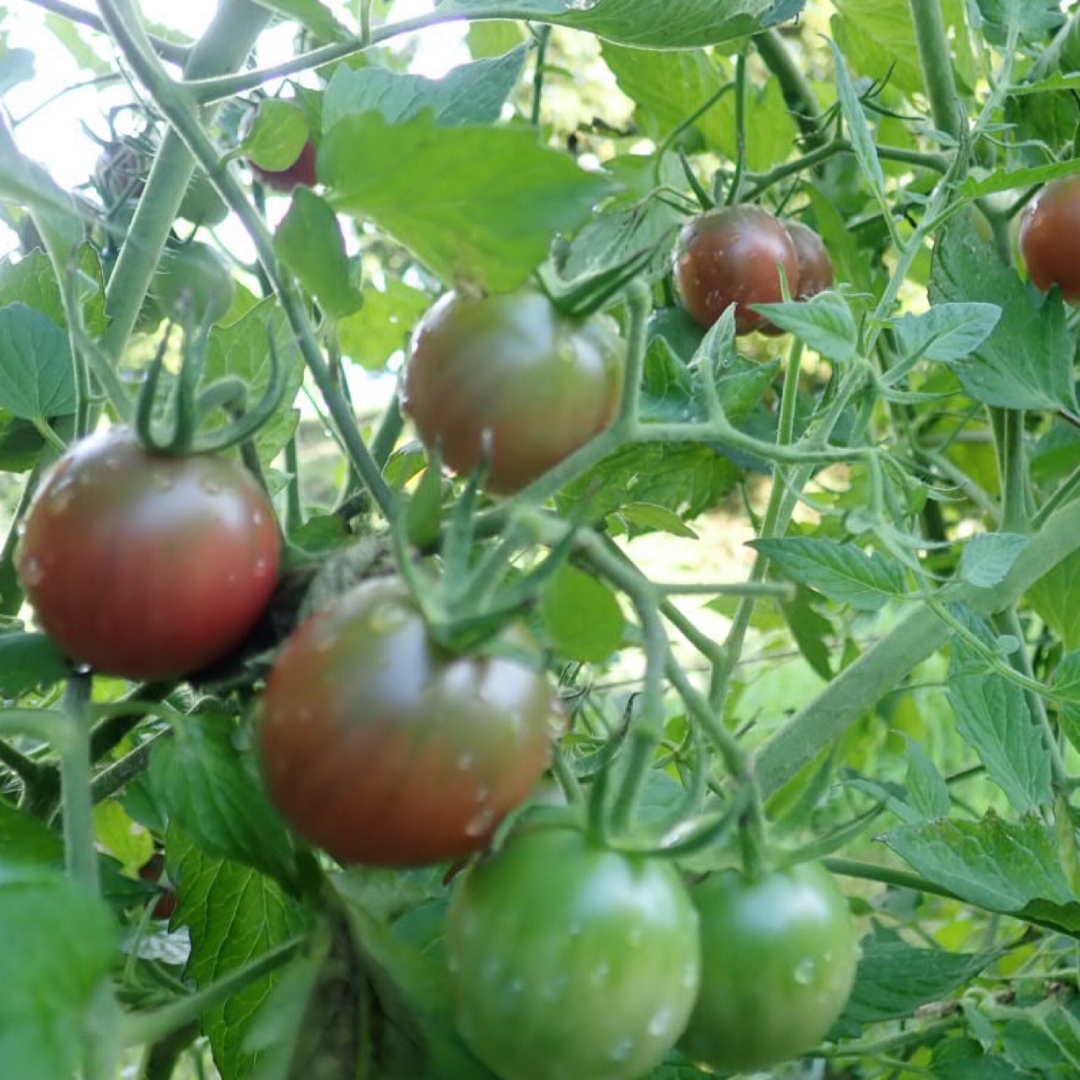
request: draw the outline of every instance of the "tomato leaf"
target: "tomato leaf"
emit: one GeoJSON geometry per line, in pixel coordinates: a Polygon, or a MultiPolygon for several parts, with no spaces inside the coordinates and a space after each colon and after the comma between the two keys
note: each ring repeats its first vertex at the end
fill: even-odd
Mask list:
{"type": "Polygon", "coordinates": [[[54,321],[21,301],[0,308],[0,406],[16,416],[44,426],[49,419],[74,413],[76,401],[70,344],[67,335],[54,321]]]}
{"type": "Polygon", "coordinates": [[[905,825],[884,835],[883,840],[896,854],[926,878],[965,901],[991,912],[1006,914],[1054,928],[1072,937],[1080,933],[1080,901],[1068,884],[1061,860],[1058,841],[1053,830],[1029,815],[1017,823],[1004,822],[991,812],[979,821],[942,820],[923,824],[905,825]]]}
{"type": "Polygon", "coordinates": [[[336,215],[321,198],[305,187],[299,186],[294,190],[290,209],[277,228],[274,240],[275,249],[284,262],[297,276],[308,293],[314,297],[329,316],[336,319],[354,313],[363,303],[362,293],[353,285],[351,264],[346,254],[343,234],[336,215]]]}
{"type": "Polygon", "coordinates": [[[225,715],[190,715],[176,729],[172,740],[160,742],[153,751],[150,774],[151,785],[158,804],[167,810],[171,822],[180,827],[206,854],[254,867],[287,885],[296,881],[296,862],[293,844],[250,765],[236,744],[237,731],[225,715]]]}
{"type": "MultiPolygon", "coordinates": [[[[992,779],[1007,795],[1011,804],[1021,813],[1033,810],[1050,802],[1052,797],[1050,758],[1041,730],[1037,727],[1023,689],[996,672],[982,670],[982,660],[969,642],[957,635],[953,639],[948,688],[948,698],[957,717],[959,733],[976,751],[992,779]]],[[[993,646],[993,637],[986,625],[973,616],[964,616],[969,629],[985,644],[993,646]]]]}
{"type": "Polygon", "coordinates": [[[653,0],[518,0],[509,4],[500,0],[442,0],[437,9],[440,15],[480,18],[496,13],[502,18],[547,22],[593,32],[603,38],[642,48],[683,49],[730,41],[753,34],[770,25],[796,16],[803,10],[803,0],[678,0],[677,4],[656,5],[653,0]]]}
{"type": "Polygon", "coordinates": [[[605,584],[571,565],[563,564],[541,592],[539,606],[545,629],[559,652],[572,659],[588,663],[601,663],[621,646],[625,619],[616,597],[605,584]]]}
{"type": "Polygon", "coordinates": [[[954,953],[938,948],[915,948],[891,930],[876,926],[874,933],[860,941],[861,954],[856,973],[856,980],[847,1006],[830,1035],[831,1039],[857,1036],[864,1025],[912,1017],[920,1005],[946,998],[951,993],[969,982],[996,958],[993,953],[954,953]]]}
{"type": "Polygon", "coordinates": [[[608,178],[579,169],[567,156],[538,146],[535,133],[528,129],[439,128],[429,112],[403,124],[389,125],[375,112],[340,120],[326,136],[319,154],[320,178],[328,185],[331,205],[360,217],[373,220],[407,246],[448,284],[463,278],[498,292],[519,287],[544,258],[554,233],[574,230],[588,219],[596,202],[612,188],[608,178]]]}
{"type": "Polygon", "coordinates": [[[253,125],[242,144],[242,150],[255,164],[266,170],[273,171],[286,170],[298,160],[309,136],[307,120],[303,109],[295,103],[271,98],[263,101],[258,108],[253,125]]]}
{"type": "Polygon", "coordinates": [[[317,40],[324,42],[334,42],[341,41],[353,36],[351,32],[341,24],[326,6],[317,0],[255,0],[262,6],[286,18],[297,21],[312,33],[317,40]]]}
{"type": "Polygon", "coordinates": [[[24,1080],[52,1080],[78,1071],[88,1010],[96,990],[113,967],[117,942],[116,924],[107,907],[98,898],[57,871],[0,863],[0,926],[5,936],[0,956],[0,1056],[6,1075],[24,1080]]]}
{"type": "Polygon", "coordinates": [[[851,543],[840,544],[825,537],[788,537],[752,541],[749,545],[777,564],[792,580],[809,587],[838,602],[851,604],[856,610],[871,611],[879,610],[890,597],[904,596],[907,592],[903,569],[898,562],[877,552],[866,553],[851,543]]]}
{"type": "Polygon", "coordinates": [[[37,688],[52,685],[66,678],[69,673],[65,657],[51,640],[45,634],[17,631],[0,634],[0,694],[8,698],[17,698],[37,688]]]}
{"type": "Polygon", "coordinates": [[[48,865],[53,864],[62,864],[64,856],[63,842],[59,836],[35,817],[0,799],[0,850],[5,860],[11,863],[48,865]]]}
{"type": "Polygon", "coordinates": [[[366,283],[362,292],[363,303],[360,309],[341,319],[338,325],[339,340],[344,354],[369,370],[383,369],[392,357],[405,349],[412,328],[431,304],[431,296],[396,278],[388,277],[383,290],[366,283]]]}
{"type": "Polygon", "coordinates": [[[910,362],[924,359],[946,363],[965,359],[980,346],[993,331],[1001,317],[1001,309],[994,304],[978,303],[946,303],[933,306],[929,311],[918,314],[907,313],[895,320],[894,325],[904,360],[910,362]]]}
{"type": "Polygon", "coordinates": [[[990,239],[983,236],[970,216],[963,213],[950,221],[935,244],[929,293],[934,306],[946,302],[975,302],[995,304],[1002,314],[991,334],[968,356],[952,364],[968,394],[980,402],[1007,408],[1045,410],[1078,409],[1071,371],[1076,339],[1067,326],[1064,306],[1059,297],[1045,297],[1023,283],[1014,269],[1003,262],[990,239]]]}
{"type": "Polygon", "coordinates": [[[977,8],[983,19],[982,30],[990,43],[1000,46],[1007,44],[1010,29],[1017,29],[1020,41],[1040,42],[1055,31],[1066,19],[1057,0],[977,0],[977,8]]]}
{"type": "Polygon", "coordinates": [[[1080,747],[1080,652],[1071,652],[1062,658],[1054,673],[1052,685],[1056,693],[1068,699],[1059,703],[1059,721],[1063,733],[1074,747],[1080,747]]]}
{"type": "MultiPolygon", "coordinates": [[[[218,859],[200,849],[177,825],[171,824],[166,837],[169,872],[177,886],[178,904],[173,923],[188,927],[192,947],[186,973],[201,989],[293,938],[305,926],[302,912],[271,879],[235,862],[218,859]]],[[[252,1072],[254,1058],[243,1047],[252,1019],[281,976],[275,972],[246,986],[203,1014],[203,1029],[209,1039],[215,1062],[222,1076],[241,1080],[252,1072]]]]}
{"type": "Polygon", "coordinates": [[[343,118],[372,111],[380,112],[388,124],[398,124],[413,118],[430,109],[439,125],[492,124],[499,120],[503,106],[520,78],[531,46],[522,45],[503,56],[457,66],[440,79],[395,72],[379,67],[351,68],[343,64],[336,69],[326,88],[323,106],[323,129],[328,132],[343,118]]]}
{"type": "Polygon", "coordinates": [[[850,306],[842,295],[834,292],[824,292],[807,300],[752,305],[753,310],[766,315],[770,321],[778,327],[793,334],[826,359],[841,364],[850,362],[858,352],[858,330],[850,306]]]}
{"type": "Polygon", "coordinates": [[[1022,535],[1003,533],[979,534],[965,542],[961,558],[960,576],[963,580],[980,587],[992,587],[1002,583],[1018,557],[1030,543],[1030,538],[1022,535]]]}

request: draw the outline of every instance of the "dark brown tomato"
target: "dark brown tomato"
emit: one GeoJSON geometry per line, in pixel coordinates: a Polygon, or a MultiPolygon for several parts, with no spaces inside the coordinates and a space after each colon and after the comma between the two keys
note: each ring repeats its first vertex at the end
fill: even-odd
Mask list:
{"type": "Polygon", "coordinates": [[[545,674],[515,656],[450,655],[431,640],[423,618],[403,583],[393,577],[366,581],[305,622],[289,640],[273,667],[265,692],[258,739],[262,771],[275,805],[294,830],[341,861],[393,866],[457,859],[485,846],[502,817],[528,795],[548,764],[552,727],[557,717],[553,690],[545,674]]]}
{"type": "Polygon", "coordinates": [[[206,666],[236,648],[262,614],[277,583],[281,543],[271,504],[252,476],[235,461],[210,455],[166,456],[147,453],[129,430],[120,428],[79,441],[57,463],[40,488],[26,520],[17,562],[20,581],[44,629],[72,658],[102,672],[137,679],[175,678],[206,666]]]}
{"type": "Polygon", "coordinates": [[[767,320],[749,307],[754,304],[777,302],[783,300],[780,267],[786,277],[791,295],[797,295],[799,287],[798,257],[794,243],[783,225],[774,215],[758,206],[740,205],[713,209],[695,217],[684,226],[676,244],[674,268],[675,283],[683,303],[700,325],[710,328],[731,305],[735,305],[736,333],[744,334],[760,328],[767,320]]]}
{"type": "Polygon", "coordinates": [[[821,236],[815,231],[799,221],[787,221],[785,226],[796,250],[798,262],[798,286],[797,291],[792,284],[792,294],[800,299],[807,299],[831,288],[834,282],[835,276],[832,260],[821,236]]]}
{"type": "Polygon", "coordinates": [[[1080,299],[1080,183],[1080,174],[1053,181],[1043,188],[1023,213],[1019,233],[1019,246],[1031,279],[1038,288],[1045,291],[1057,284],[1066,300],[1073,301],[1080,299]]]}
{"type": "Polygon", "coordinates": [[[403,388],[403,407],[427,447],[438,446],[445,464],[459,473],[469,473],[480,463],[485,430],[491,432],[488,489],[499,494],[516,492],[570,455],[611,424],[620,403],[626,350],[613,321],[601,314],[584,320],[565,316],[542,293],[526,291],[475,298],[452,292],[441,298],[423,318],[415,334],[403,388]]]}

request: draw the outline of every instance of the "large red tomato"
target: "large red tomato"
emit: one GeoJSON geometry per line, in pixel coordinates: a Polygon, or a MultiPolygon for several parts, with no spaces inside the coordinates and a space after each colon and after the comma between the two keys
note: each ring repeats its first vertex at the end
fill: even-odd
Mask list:
{"type": "Polygon", "coordinates": [[[526,642],[514,639],[515,655],[451,655],[432,640],[424,619],[403,583],[391,577],[366,581],[305,622],[288,641],[271,672],[264,697],[259,742],[263,773],[275,804],[296,831],[340,860],[381,865],[405,865],[454,859],[484,847],[504,814],[526,798],[548,763],[551,726],[556,718],[554,692],[545,674],[519,657],[526,642]]]}
{"type": "Polygon", "coordinates": [[[480,463],[485,431],[491,433],[488,489],[504,494],[519,490],[574,452],[612,423],[620,402],[626,350],[612,320],[604,316],[580,319],[562,315],[544,294],[528,291],[479,297],[448,293],[426,314],[417,329],[404,381],[403,406],[427,446],[438,446],[444,461],[457,472],[470,472],[480,463]]]}
{"type": "Polygon", "coordinates": [[[57,463],[40,488],[26,520],[17,565],[20,580],[43,628],[72,658],[102,672],[138,679],[177,678],[214,662],[238,645],[261,615],[277,584],[281,545],[273,509],[258,483],[236,461],[208,455],[168,456],[147,453],[128,429],[116,429],[77,442],[57,463]]]}

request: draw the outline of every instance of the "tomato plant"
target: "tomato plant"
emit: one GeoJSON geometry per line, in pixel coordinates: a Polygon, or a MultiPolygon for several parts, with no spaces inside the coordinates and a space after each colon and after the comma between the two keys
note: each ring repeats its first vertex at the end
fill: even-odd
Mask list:
{"type": "Polygon", "coordinates": [[[1066,300],[1080,300],[1080,266],[1075,255],[1080,248],[1080,174],[1048,183],[1026,207],[1022,215],[1019,234],[1019,246],[1031,279],[1037,287],[1045,291],[1057,284],[1066,300]]]}
{"type": "Polygon", "coordinates": [[[174,321],[182,324],[189,321],[197,325],[217,322],[230,310],[236,290],[235,282],[229,267],[213,247],[202,242],[192,242],[182,246],[170,249],[163,255],[153,281],[152,294],[165,314],[174,321]]]}
{"type": "Polygon", "coordinates": [[[844,896],[820,864],[808,863],[748,880],[735,870],[713,874],[694,887],[691,894],[700,917],[702,944],[702,976],[699,996],[682,1042],[692,1057],[731,1072],[756,1071],[803,1054],[817,1046],[841,1013],[853,985],[857,953],[855,932],[844,896]]]}
{"type": "Polygon", "coordinates": [[[530,827],[512,836],[498,853],[467,872],[454,895],[447,925],[447,947],[461,1033],[472,1049],[502,1080],[553,1080],[564,1077],[588,1077],[592,1080],[627,1080],[644,1075],[664,1058],[680,1034],[692,1009],[699,978],[698,920],[678,873],[666,862],[606,850],[575,829],[530,827]]]}
{"type": "Polygon", "coordinates": [[[79,441],[60,459],[41,486],[25,522],[18,560],[19,577],[44,629],[73,658],[100,671],[140,679],[176,678],[208,665],[238,645],[263,612],[276,585],[281,545],[272,506],[253,478],[233,460],[210,456],[171,457],[148,454],[127,429],[117,429],[79,441]]]}
{"type": "Polygon", "coordinates": [[[783,297],[781,269],[793,297],[799,293],[799,265],[797,249],[789,233],[778,219],[762,207],[746,205],[711,209],[691,219],[680,232],[675,250],[674,277],[679,294],[686,308],[702,326],[710,327],[734,303],[737,334],[745,334],[762,327],[767,320],[752,310],[749,305],[781,301],[783,297]]]}
{"type": "MultiPolygon", "coordinates": [[[[543,672],[511,655],[450,655],[432,640],[422,616],[400,579],[375,579],[357,587],[303,624],[287,643],[269,676],[259,731],[260,756],[268,787],[281,813],[298,832],[340,860],[385,865],[404,865],[454,859],[485,846],[498,822],[527,795],[547,765],[555,708],[552,688],[543,672]]],[[[509,645],[528,649],[528,642],[512,631],[509,645]]]]}
{"type": "Polygon", "coordinates": [[[445,463],[460,473],[470,472],[481,463],[486,432],[490,432],[489,489],[507,494],[519,490],[573,453],[612,422],[621,398],[625,350],[612,321],[604,316],[580,319],[562,315],[548,298],[536,291],[476,297],[455,292],[446,294],[421,320],[414,338],[404,380],[402,404],[427,446],[438,448],[445,463]]]}

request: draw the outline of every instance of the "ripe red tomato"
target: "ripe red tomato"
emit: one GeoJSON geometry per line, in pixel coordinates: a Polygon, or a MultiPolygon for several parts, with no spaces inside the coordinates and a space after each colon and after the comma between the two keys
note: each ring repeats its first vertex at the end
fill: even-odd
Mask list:
{"type": "Polygon", "coordinates": [[[820,235],[812,229],[799,221],[786,221],[784,225],[795,247],[798,264],[798,285],[792,282],[792,295],[800,299],[809,298],[832,287],[834,280],[834,267],[828,251],[820,235]]]}
{"type": "Polygon", "coordinates": [[[291,637],[273,667],[264,696],[259,741],[262,770],[275,805],[296,831],[341,861],[386,865],[405,865],[454,859],[484,847],[502,817],[526,797],[548,764],[550,732],[556,716],[553,688],[544,674],[521,659],[503,655],[450,655],[432,640],[422,616],[404,584],[393,577],[366,581],[305,622],[291,637]]]}
{"type": "Polygon", "coordinates": [[[27,516],[17,563],[20,581],[44,629],[71,657],[100,671],[135,679],[162,679],[182,676],[221,658],[241,642],[262,613],[276,585],[280,558],[280,540],[271,504],[251,475],[233,460],[206,455],[172,457],[147,453],[129,430],[120,428],[79,441],[59,460],[42,485],[27,516]]]}
{"type": "Polygon", "coordinates": [[[844,1009],[854,981],[857,958],[856,935],[846,901],[831,877],[820,864],[807,863],[750,881],[734,870],[713,874],[695,887],[691,894],[700,916],[702,944],[701,992],[681,1044],[690,1055],[726,1072],[753,1072],[790,1059],[815,1048],[844,1009]]]}
{"type": "Polygon", "coordinates": [[[697,915],[677,872],[668,862],[623,854],[597,846],[578,830],[562,827],[533,827],[514,833],[499,852],[466,872],[454,893],[446,927],[446,945],[460,1033],[473,1052],[502,1080],[629,1080],[646,1075],[666,1057],[681,1033],[692,1010],[699,982],[700,952],[697,915]]]}
{"type": "Polygon", "coordinates": [[[684,305],[701,325],[711,327],[730,305],[735,304],[736,333],[743,334],[759,329],[766,321],[765,317],[751,310],[749,305],[782,301],[783,297],[779,267],[783,268],[792,296],[799,292],[799,263],[795,244],[782,223],[765,209],[756,206],[740,205],[713,209],[696,216],[683,227],[676,244],[674,268],[675,283],[684,305]]]}
{"type": "Polygon", "coordinates": [[[1076,257],[1080,247],[1080,174],[1050,182],[1043,188],[1022,214],[1019,236],[1019,245],[1031,279],[1038,288],[1044,291],[1057,284],[1066,300],[1080,300],[1080,260],[1076,257]]]}
{"type": "Polygon", "coordinates": [[[403,386],[403,406],[427,446],[439,446],[443,460],[456,471],[466,474],[480,463],[484,431],[491,432],[489,490],[510,494],[536,479],[610,425],[619,407],[624,371],[625,347],[611,320],[602,315],[583,320],[562,315],[547,297],[537,291],[477,297],[448,293],[424,316],[415,335],[403,386]]]}
{"type": "Polygon", "coordinates": [[[256,179],[265,186],[273,190],[285,193],[292,192],[296,186],[314,187],[317,183],[316,164],[316,149],[314,143],[308,139],[295,162],[281,170],[266,170],[248,159],[248,165],[256,179]]]}

